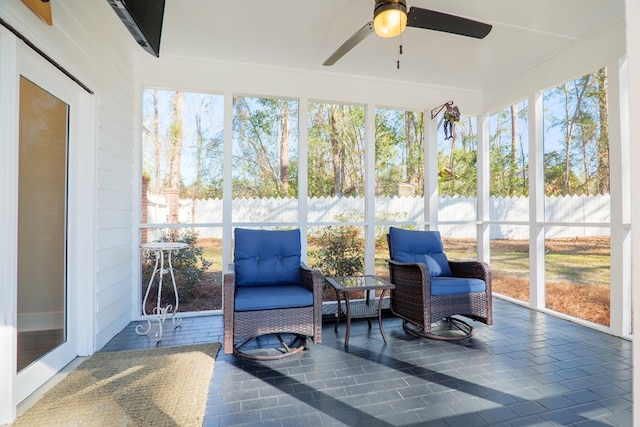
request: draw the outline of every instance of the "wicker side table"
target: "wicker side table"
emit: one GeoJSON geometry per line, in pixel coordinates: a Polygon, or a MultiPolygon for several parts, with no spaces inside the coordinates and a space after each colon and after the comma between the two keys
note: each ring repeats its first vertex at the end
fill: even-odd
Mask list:
{"type": "Polygon", "coordinates": [[[381,334],[385,343],[387,342],[381,318],[383,301],[386,291],[395,288],[393,284],[379,277],[371,275],[363,276],[330,276],[325,278],[330,285],[335,289],[338,306],[335,330],[337,332],[341,316],[345,315],[347,323],[345,338],[345,346],[348,346],[350,331],[351,318],[367,318],[371,327],[370,319],[377,316],[381,334]],[[364,291],[366,296],[365,300],[350,301],[349,294],[357,291],[364,291]],[[382,290],[381,294],[379,298],[375,298],[375,291],[382,290]],[[345,311],[342,310],[342,299],[344,299],[345,305],[345,311]],[[374,297],[370,298],[371,291],[374,291],[374,297]]]}

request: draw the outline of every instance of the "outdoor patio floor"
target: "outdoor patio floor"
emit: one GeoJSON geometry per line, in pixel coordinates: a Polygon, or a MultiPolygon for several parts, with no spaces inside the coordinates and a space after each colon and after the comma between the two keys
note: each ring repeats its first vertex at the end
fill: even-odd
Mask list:
{"type": "MultiPolygon", "coordinates": [[[[324,321],[322,344],[313,345],[301,354],[281,361],[260,362],[241,360],[220,352],[216,360],[208,397],[204,426],[421,426],[536,426],[559,425],[594,426],[632,426],[632,357],[631,342],[502,300],[494,298],[494,325],[488,326],[475,322],[476,336],[458,343],[414,338],[403,332],[401,320],[388,316],[383,321],[389,343],[384,344],[375,320],[370,330],[366,320],[353,320],[349,348],[344,347],[345,323],[334,333],[334,319],[324,321]]],[[[161,347],[222,340],[223,328],[221,315],[184,318],[180,327],[174,330],[167,320],[161,347]]],[[[140,322],[133,322],[100,351],[110,351],[155,347],[154,337],[138,336],[133,329],[140,322]]]]}

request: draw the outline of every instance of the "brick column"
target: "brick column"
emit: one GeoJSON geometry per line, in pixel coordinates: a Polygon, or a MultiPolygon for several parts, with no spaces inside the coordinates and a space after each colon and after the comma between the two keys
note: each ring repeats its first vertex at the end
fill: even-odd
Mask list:
{"type": "Polygon", "coordinates": [[[175,188],[166,188],[164,191],[165,199],[169,207],[169,216],[166,220],[170,223],[179,223],[179,190],[175,188]]]}
{"type": "MultiPolygon", "coordinates": [[[[149,177],[142,175],[141,200],[141,222],[146,225],[148,218],[148,186],[150,179],[149,177]]],[[[147,228],[143,228],[141,232],[141,243],[147,243],[147,228]]]]}

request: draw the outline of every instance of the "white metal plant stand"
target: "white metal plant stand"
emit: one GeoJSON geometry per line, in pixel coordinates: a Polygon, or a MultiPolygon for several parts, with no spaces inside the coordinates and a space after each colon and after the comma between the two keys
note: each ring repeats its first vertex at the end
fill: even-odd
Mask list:
{"type": "Polygon", "coordinates": [[[171,316],[174,328],[179,326],[182,319],[176,316],[179,304],[179,299],[172,263],[172,256],[177,254],[180,250],[186,248],[189,244],[181,242],[154,242],[142,244],[141,248],[151,254],[155,259],[155,264],[142,304],[143,314],[147,323],[146,328],[142,324],[135,327],[137,335],[145,335],[150,332],[152,319],[158,321],[158,329],[155,336],[157,343],[162,339],[163,324],[167,317],[171,316]],[[161,302],[163,283],[163,276],[168,273],[170,274],[175,298],[175,307],[169,304],[164,307],[161,306],[161,302]],[[157,284],[158,290],[156,307],[153,309],[153,313],[146,313],[146,305],[150,290],[154,284],[154,280],[158,274],[157,284]],[[168,267],[165,267],[165,259],[166,257],[168,267]]]}

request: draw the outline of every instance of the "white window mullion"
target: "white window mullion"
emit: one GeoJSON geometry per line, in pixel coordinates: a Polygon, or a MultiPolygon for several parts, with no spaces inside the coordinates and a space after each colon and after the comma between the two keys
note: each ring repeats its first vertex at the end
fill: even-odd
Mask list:
{"type": "Polygon", "coordinates": [[[630,219],[631,211],[630,188],[630,170],[631,162],[629,156],[622,154],[630,152],[627,71],[626,58],[608,65],[608,88],[609,150],[611,230],[610,293],[610,327],[613,333],[619,336],[629,336],[631,332],[631,238],[630,219]]]}
{"type": "MultiPolygon", "coordinates": [[[[225,92],[224,97],[224,132],[223,169],[223,242],[232,242],[232,171],[233,137],[233,92],[225,92]]],[[[223,245],[222,264],[223,271],[226,271],[227,267],[232,259],[232,244],[223,245]]]]}
{"type": "Polygon", "coordinates": [[[375,105],[370,104],[366,106],[366,125],[365,158],[365,225],[364,229],[365,233],[365,274],[375,274],[375,169],[375,105]]]}
{"type": "Polygon", "coordinates": [[[439,192],[438,194],[438,149],[437,126],[437,119],[430,119],[431,111],[424,111],[425,122],[424,139],[425,179],[424,197],[425,203],[425,216],[424,220],[428,222],[430,230],[437,230],[438,226],[439,192]]]}
{"type": "Polygon", "coordinates": [[[529,98],[529,132],[530,154],[529,177],[529,190],[530,246],[529,250],[530,280],[530,304],[533,309],[545,308],[545,262],[544,205],[544,151],[543,94],[539,92],[529,98]]]}
{"type": "Polygon", "coordinates": [[[308,99],[300,99],[298,103],[299,109],[298,120],[298,138],[299,144],[298,151],[299,155],[298,162],[298,221],[301,234],[302,254],[302,259],[307,263],[308,255],[308,238],[308,225],[307,221],[308,213],[308,99]]]}
{"type": "Polygon", "coordinates": [[[490,194],[490,158],[489,141],[490,137],[489,124],[489,115],[477,117],[478,123],[478,142],[477,159],[478,163],[477,176],[477,220],[479,221],[477,238],[478,240],[478,260],[483,261],[488,263],[490,259],[490,225],[488,221],[490,220],[489,202],[490,194]]]}

